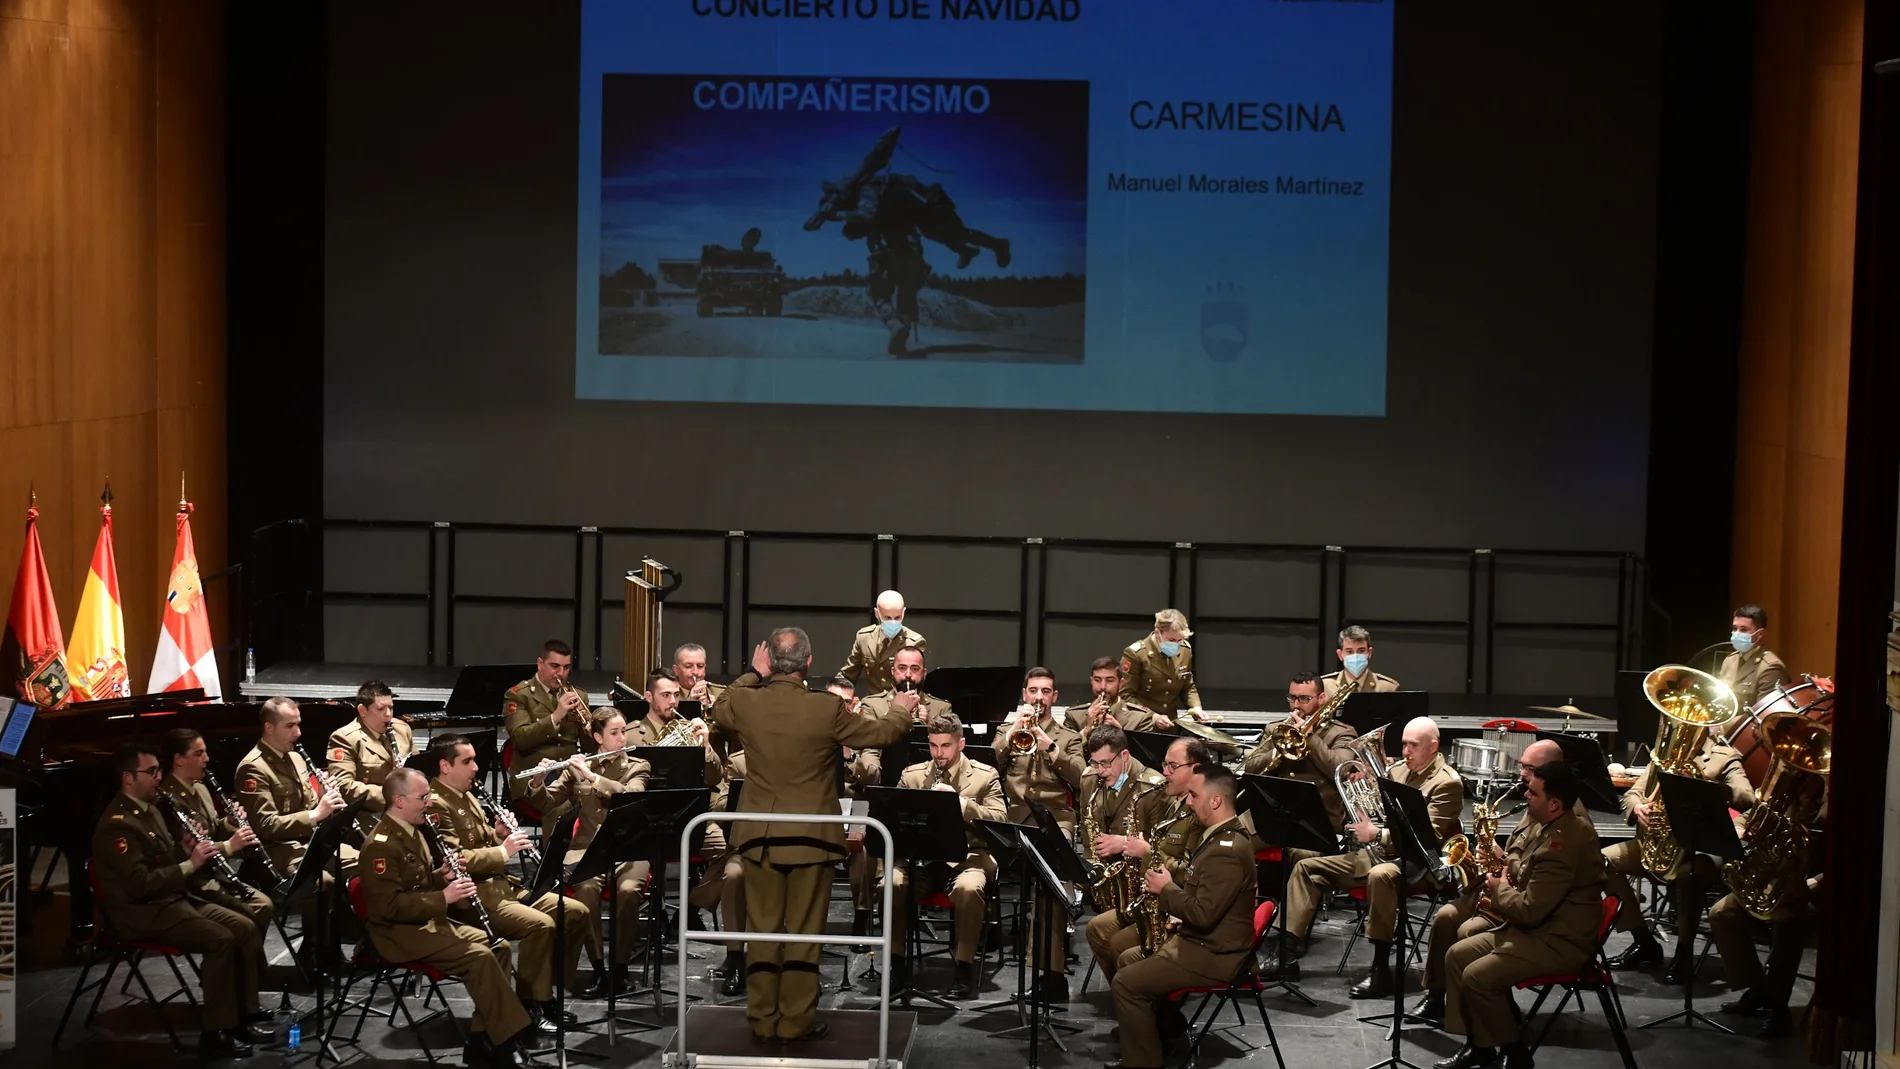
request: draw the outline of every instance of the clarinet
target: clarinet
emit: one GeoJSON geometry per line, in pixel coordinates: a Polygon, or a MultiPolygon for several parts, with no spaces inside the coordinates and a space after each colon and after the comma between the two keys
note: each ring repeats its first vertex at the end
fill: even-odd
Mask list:
{"type": "MultiPolygon", "coordinates": [[[[224,790],[220,782],[208,766],[205,771],[207,782],[221,804],[240,829],[254,831],[242,809],[224,790]]],[[[268,851],[260,840],[252,848],[266,873],[274,884],[282,885],[284,878],[275,867],[269,856],[268,851]]]]}
{"type": "Polygon", "coordinates": [[[316,776],[321,788],[324,793],[339,792],[327,769],[312,762],[299,742],[293,744],[296,753],[303,758],[308,774],[316,776]]]}
{"type": "MultiPolygon", "coordinates": [[[[207,831],[168,794],[161,792],[155,801],[166,810],[193,840],[209,842],[213,841],[207,831]]],[[[210,859],[209,868],[216,879],[234,893],[247,898],[253,890],[243,882],[227,857],[221,851],[210,859]]]]}
{"type": "MultiPolygon", "coordinates": [[[[453,880],[470,878],[459,854],[448,850],[440,838],[438,819],[431,813],[426,815],[426,833],[432,846],[444,859],[453,880]]],[[[488,914],[480,899],[479,891],[466,900],[472,904],[482,927],[491,940],[496,937],[488,914]]]]}
{"type": "MultiPolygon", "coordinates": [[[[511,835],[519,829],[518,821],[510,810],[494,806],[478,782],[471,784],[471,792],[483,809],[491,822],[499,821],[506,827],[511,835]]],[[[530,868],[538,870],[543,862],[539,849],[531,843],[521,853],[526,858],[530,868]]]]}

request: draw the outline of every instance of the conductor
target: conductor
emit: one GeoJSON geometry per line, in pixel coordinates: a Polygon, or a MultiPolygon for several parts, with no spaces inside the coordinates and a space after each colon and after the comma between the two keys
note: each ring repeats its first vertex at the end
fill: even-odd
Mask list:
{"type": "MultiPolygon", "coordinates": [[[[875,717],[857,715],[843,698],[823,690],[808,690],[805,681],[811,659],[810,639],[800,627],[777,628],[752,654],[752,667],[719,696],[707,719],[719,729],[737,735],[750,757],[741,813],[837,814],[835,779],[840,746],[862,749],[892,745],[908,733],[912,715],[903,705],[891,704],[875,717]]],[[[834,864],[847,856],[843,824],[737,823],[732,831],[733,849],[741,855],[748,922],[756,931],[816,934],[823,930],[834,864]]],[[[748,945],[747,1018],[756,1042],[823,1037],[829,1026],[814,1018],[819,985],[819,945],[767,942],[748,945]]]]}

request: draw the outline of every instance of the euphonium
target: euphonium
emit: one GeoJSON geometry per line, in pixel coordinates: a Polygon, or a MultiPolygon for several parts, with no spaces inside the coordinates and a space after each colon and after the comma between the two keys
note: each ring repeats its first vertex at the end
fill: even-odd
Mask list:
{"type": "Polygon", "coordinates": [[[1336,719],[1339,708],[1360,686],[1359,678],[1343,672],[1342,677],[1332,697],[1326,700],[1301,727],[1295,728],[1290,720],[1278,724],[1269,730],[1271,741],[1271,758],[1262,773],[1270,772],[1283,763],[1301,761],[1309,755],[1312,736],[1325,729],[1336,719]]]}
{"type": "Polygon", "coordinates": [[[697,718],[690,720],[675,717],[661,737],[650,745],[663,747],[674,746],[693,746],[702,745],[699,732],[705,729],[705,721],[697,718]]]}
{"type": "Polygon", "coordinates": [[[1655,742],[1651,749],[1648,827],[1638,826],[1635,837],[1644,866],[1659,879],[1671,879],[1684,856],[1670,829],[1661,794],[1659,772],[1695,777],[1700,775],[1696,759],[1708,734],[1736,717],[1739,704],[1730,686],[1713,675],[1682,665],[1664,665],[1650,672],[1643,681],[1647,698],[1661,713],[1655,742]]]}
{"type": "Polygon", "coordinates": [[[1809,852],[1808,826],[1815,820],[1826,800],[1831,760],[1831,732],[1827,726],[1796,713],[1782,712],[1767,717],[1758,733],[1769,748],[1771,763],[1743,831],[1746,847],[1743,858],[1724,864],[1724,877],[1740,902],[1756,918],[1766,920],[1806,880],[1809,852]]]}
{"type": "MultiPolygon", "coordinates": [[[[1355,758],[1342,761],[1335,769],[1335,785],[1353,825],[1366,820],[1382,831],[1386,828],[1386,817],[1380,792],[1375,780],[1384,774],[1361,760],[1355,758]]],[[[1347,849],[1361,849],[1356,837],[1348,836],[1347,849]]],[[[1375,844],[1366,844],[1366,848],[1379,852],[1375,839],[1375,844]]]]}

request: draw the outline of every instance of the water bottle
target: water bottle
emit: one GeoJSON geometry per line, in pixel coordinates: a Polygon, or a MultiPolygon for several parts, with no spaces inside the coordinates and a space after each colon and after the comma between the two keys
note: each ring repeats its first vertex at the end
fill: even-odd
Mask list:
{"type": "Polygon", "coordinates": [[[300,1049],[301,1031],[300,1020],[292,1019],[286,1036],[285,1049],[289,1052],[296,1052],[300,1049]]]}
{"type": "Polygon", "coordinates": [[[253,649],[247,647],[244,664],[244,683],[251,684],[256,683],[256,663],[253,649]]]}

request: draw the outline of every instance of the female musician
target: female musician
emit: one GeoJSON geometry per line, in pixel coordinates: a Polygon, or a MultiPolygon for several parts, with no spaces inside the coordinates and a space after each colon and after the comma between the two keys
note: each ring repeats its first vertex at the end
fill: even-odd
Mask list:
{"type": "Polygon", "coordinates": [[[1120,693],[1124,699],[1154,713],[1158,724],[1164,729],[1174,727],[1178,707],[1183,713],[1200,716],[1201,699],[1193,679],[1191,644],[1186,640],[1191,633],[1185,615],[1170,607],[1155,613],[1155,627],[1152,633],[1127,647],[1121,657],[1120,668],[1122,679],[1120,693]]]}
{"type": "MultiPolygon", "coordinates": [[[[579,802],[578,821],[566,861],[569,866],[580,859],[607,817],[612,794],[646,790],[650,769],[648,762],[616,751],[627,746],[625,715],[607,706],[596,713],[590,728],[596,747],[592,758],[577,753],[565,762],[543,761],[540,768],[560,771],[544,786],[551,813],[572,800],[579,802]]],[[[586,949],[593,966],[594,983],[576,995],[581,998],[604,998],[609,982],[622,991],[631,989],[627,964],[638,941],[641,909],[650,866],[644,861],[622,863],[615,872],[614,925],[615,961],[612,979],[608,980],[598,922],[588,926],[586,949]]],[[[597,920],[603,895],[603,878],[598,876],[573,886],[572,894],[597,920]]],[[[543,791],[544,778],[538,776],[529,781],[530,791],[543,791]]]]}

